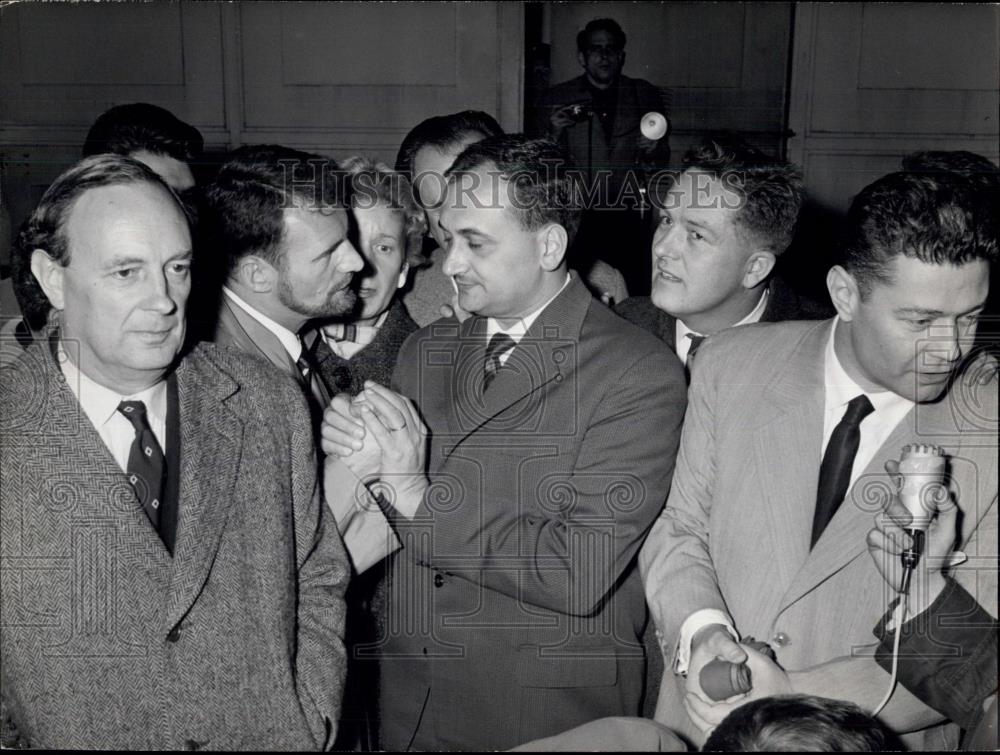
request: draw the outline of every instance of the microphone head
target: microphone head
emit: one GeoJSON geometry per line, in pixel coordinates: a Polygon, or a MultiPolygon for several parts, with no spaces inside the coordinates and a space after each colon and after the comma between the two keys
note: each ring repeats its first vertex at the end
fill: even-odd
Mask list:
{"type": "Polygon", "coordinates": [[[640,128],[642,135],[651,140],[656,141],[664,137],[667,133],[668,123],[666,117],[660,113],[655,111],[651,111],[642,116],[640,128]]]}
{"type": "Polygon", "coordinates": [[[906,529],[926,531],[940,503],[943,503],[948,493],[947,488],[944,484],[944,476],[947,459],[943,449],[939,446],[920,444],[909,444],[903,447],[898,470],[900,476],[899,487],[899,499],[913,518],[906,529]]]}

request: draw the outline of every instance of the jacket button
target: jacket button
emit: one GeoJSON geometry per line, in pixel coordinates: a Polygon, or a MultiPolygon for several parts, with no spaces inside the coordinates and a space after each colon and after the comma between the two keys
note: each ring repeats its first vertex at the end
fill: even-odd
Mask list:
{"type": "Polygon", "coordinates": [[[439,574],[435,574],[433,582],[435,587],[439,588],[443,586],[445,581],[443,575],[439,574]]]}
{"type": "Polygon", "coordinates": [[[180,626],[176,626],[170,630],[166,638],[168,642],[175,643],[180,639],[180,626]]]}
{"type": "Polygon", "coordinates": [[[772,642],[779,647],[783,647],[789,645],[791,641],[789,637],[786,633],[778,631],[772,638],[772,642]]]}

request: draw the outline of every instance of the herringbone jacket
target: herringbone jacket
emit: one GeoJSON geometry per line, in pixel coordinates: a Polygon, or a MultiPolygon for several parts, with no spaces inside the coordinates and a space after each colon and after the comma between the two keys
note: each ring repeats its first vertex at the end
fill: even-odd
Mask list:
{"type": "Polygon", "coordinates": [[[0,675],[4,713],[31,747],[138,749],[313,749],[332,743],[339,709],[345,660],[342,636],[348,563],[335,527],[325,527],[325,510],[317,493],[316,466],[306,406],[298,386],[256,362],[210,345],[200,345],[176,368],[180,416],[180,497],[177,545],[172,559],[141,509],[128,482],[62,377],[49,343],[36,343],[1,376],[0,611],[0,675]]]}

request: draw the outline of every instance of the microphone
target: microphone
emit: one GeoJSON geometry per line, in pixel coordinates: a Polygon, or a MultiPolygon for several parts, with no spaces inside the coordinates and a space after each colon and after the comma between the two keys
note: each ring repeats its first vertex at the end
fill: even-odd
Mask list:
{"type": "Polygon", "coordinates": [[[643,136],[653,141],[657,141],[666,135],[668,128],[668,122],[665,116],[658,112],[654,111],[650,111],[643,116],[641,120],[640,129],[643,136]]]}
{"type": "Polygon", "coordinates": [[[899,499],[912,518],[905,529],[912,539],[912,547],[905,549],[901,555],[904,572],[901,593],[908,593],[911,575],[923,552],[926,532],[939,504],[947,494],[943,481],[947,459],[944,450],[939,446],[923,444],[909,444],[903,447],[898,469],[899,475],[899,499]]]}

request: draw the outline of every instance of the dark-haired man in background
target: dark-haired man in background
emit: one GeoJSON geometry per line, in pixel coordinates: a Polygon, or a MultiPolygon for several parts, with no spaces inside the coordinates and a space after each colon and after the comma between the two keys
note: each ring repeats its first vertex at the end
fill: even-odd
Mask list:
{"type": "MultiPolygon", "coordinates": [[[[736,641],[746,634],[771,643],[783,672],[760,653],[749,699],[792,691],[849,700],[872,710],[889,686],[889,677],[863,649],[891,599],[875,566],[864,554],[872,510],[893,486],[888,473],[906,443],[942,445],[951,462],[948,481],[963,513],[955,536],[974,568],[956,570],[955,576],[988,612],[996,612],[997,500],[997,362],[981,352],[967,359],[988,294],[990,268],[997,260],[997,236],[978,193],[960,176],[895,173],[873,182],[856,197],[849,212],[843,263],[830,269],[826,282],[838,316],[831,321],[774,323],[734,328],[712,337],[698,352],[681,446],[667,506],[648,537],[640,557],[647,597],[663,640],[663,651],[681,677],[664,676],[656,719],[697,740],[739,703],[710,703],[699,683],[700,668],[717,656],[739,663],[749,655],[736,641]]],[[[918,749],[955,749],[937,726],[942,717],[898,687],[879,718],[918,749]]]]}
{"type": "Polygon", "coordinates": [[[777,259],[790,244],[802,201],[803,187],[801,176],[794,166],[767,156],[745,142],[733,139],[708,139],[685,155],[683,172],[665,196],[656,198],[658,221],[652,245],[653,270],[650,297],[631,297],[616,308],[619,314],[653,333],[673,348],[687,366],[703,339],[727,328],[751,323],[824,318],[832,315],[832,309],[799,296],[773,274],[777,259]]]}
{"type": "Polygon", "coordinates": [[[204,146],[202,137],[198,129],[182,121],[164,108],[146,103],[134,103],[112,107],[99,116],[88,132],[83,148],[83,156],[110,153],[131,157],[147,165],[179,194],[194,187],[195,180],[189,164],[199,157],[204,146]]]}
{"type": "Polygon", "coordinates": [[[668,115],[661,92],[647,81],[624,76],[626,36],[620,25],[611,18],[592,19],[577,35],[577,59],[583,71],[580,76],[551,87],[543,96],[538,108],[539,121],[534,127],[539,134],[548,134],[563,145],[587,178],[593,198],[584,216],[580,239],[574,252],[585,263],[594,258],[602,259],[622,272],[630,291],[644,293],[649,286],[648,259],[644,253],[648,230],[635,208],[639,188],[647,172],[667,167],[670,155],[668,136],[654,141],[644,136],[640,129],[641,118],[650,111],[668,115]]]}
{"type": "Polygon", "coordinates": [[[681,365],[663,344],[609,312],[567,268],[566,251],[578,226],[579,206],[571,176],[552,167],[564,163],[564,154],[553,142],[514,135],[486,139],[467,148],[451,168],[440,219],[447,250],[443,271],[456,279],[459,306],[475,315],[462,323],[446,319],[414,333],[401,349],[391,391],[370,384],[361,397],[374,411],[355,421],[343,396],[336,397],[324,423],[324,450],[341,455],[361,479],[379,475],[403,547],[391,563],[385,635],[381,643],[381,746],[387,749],[500,750],[605,716],[637,715],[643,686],[643,650],[639,639],[647,618],[634,556],[665,498],[686,398],[681,365]]]}
{"type": "Polygon", "coordinates": [[[343,595],[350,573],[345,551],[317,493],[315,451],[305,402],[296,387],[266,366],[205,344],[182,356],[192,251],[187,219],[174,193],[144,164],[112,154],[87,158],[61,176],[50,187],[19,235],[14,264],[32,277],[26,289],[37,307],[52,306],[51,328],[0,375],[0,478],[0,613],[4,617],[0,643],[0,733],[18,736],[13,743],[44,749],[315,749],[333,746],[345,669],[343,595]]]}

